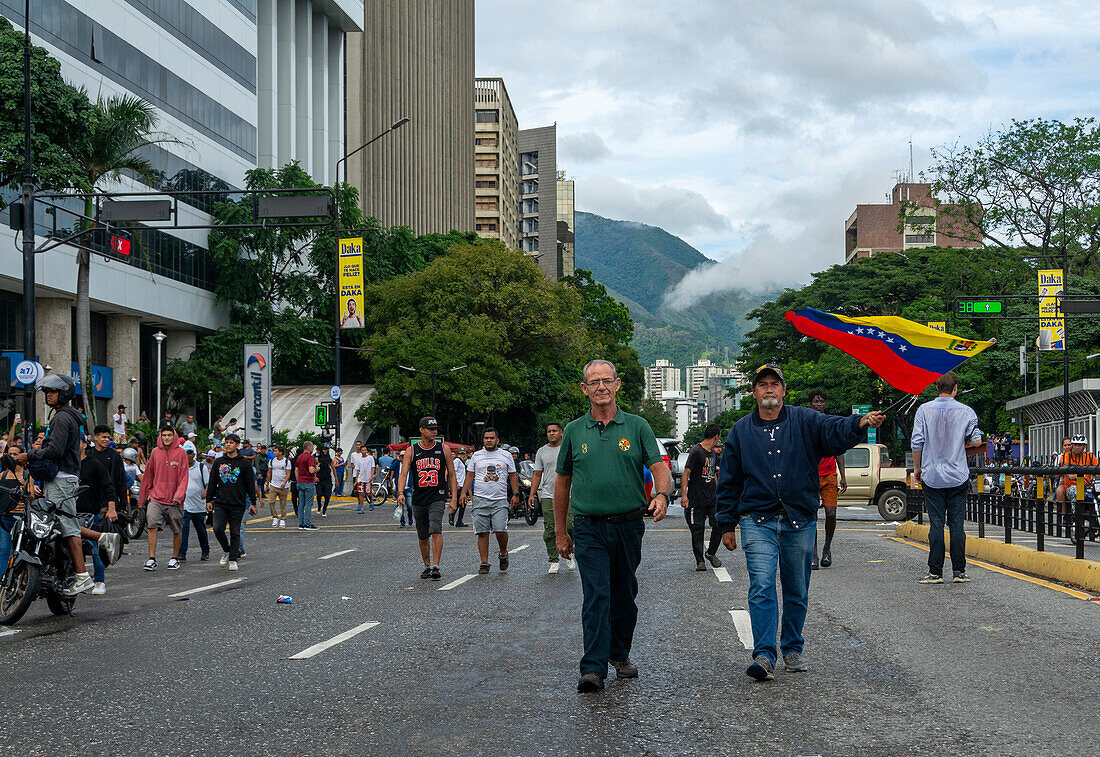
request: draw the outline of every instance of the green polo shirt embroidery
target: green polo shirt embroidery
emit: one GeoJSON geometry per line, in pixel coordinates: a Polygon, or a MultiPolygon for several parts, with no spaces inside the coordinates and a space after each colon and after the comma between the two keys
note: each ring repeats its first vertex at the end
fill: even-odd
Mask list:
{"type": "Polygon", "coordinates": [[[602,430],[590,413],[567,424],[558,457],[557,474],[571,476],[570,499],[574,513],[582,515],[609,515],[631,511],[648,505],[644,488],[644,467],[664,460],[661,449],[647,421],[639,416],[620,411],[602,430]]]}

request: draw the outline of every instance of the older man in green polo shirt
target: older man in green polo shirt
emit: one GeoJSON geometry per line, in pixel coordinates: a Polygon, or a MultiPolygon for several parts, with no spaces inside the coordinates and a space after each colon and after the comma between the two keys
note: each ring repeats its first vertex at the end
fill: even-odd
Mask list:
{"type": "Polygon", "coordinates": [[[619,410],[615,397],[622,384],[612,363],[604,360],[593,360],[584,367],[582,390],[591,402],[590,413],[566,425],[557,462],[554,507],[558,552],[567,559],[576,551],[583,591],[582,619],[584,654],[580,662],[579,692],[603,691],[609,661],[619,678],[637,678],[639,669],[628,659],[637,618],[636,598],[638,585],[635,573],[640,561],[645,512],[651,511],[656,522],[666,517],[671,477],[651,427],[643,418],[619,410]],[[645,467],[652,471],[655,495],[647,501],[644,485],[645,467]],[[571,500],[574,520],[572,538],[566,528],[566,518],[571,500]]]}

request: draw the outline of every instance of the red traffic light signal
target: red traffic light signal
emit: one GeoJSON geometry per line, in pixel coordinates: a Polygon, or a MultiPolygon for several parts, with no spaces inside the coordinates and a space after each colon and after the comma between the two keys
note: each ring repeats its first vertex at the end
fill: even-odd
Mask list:
{"type": "Polygon", "coordinates": [[[123,255],[129,255],[131,250],[131,241],[117,236],[112,236],[110,240],[111,249],[118,254],[123,255]]]}

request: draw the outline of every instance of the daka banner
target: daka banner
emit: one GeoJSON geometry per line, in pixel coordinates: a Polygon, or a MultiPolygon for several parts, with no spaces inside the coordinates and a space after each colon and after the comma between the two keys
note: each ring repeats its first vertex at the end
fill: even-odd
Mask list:
{"type": "Polygon", "coordinates": [[[1059,298],[1063,291],[1063,269],[1058,269],[1038,270],[1038,280],[1040,300],[1039,311],[1039,350],[1058,351],[1066,349],[1065,321],[1060,309],[1059,298]]]}
{"type": "Polygon", "coordinates": [[[362,313],[364,305],[363,296],[363,239],[359,238],[347,238],[339,240],[338,270],[339,278],[338,321],[340,329],[351,328],[362,328],[364,324],[362,313]]]}

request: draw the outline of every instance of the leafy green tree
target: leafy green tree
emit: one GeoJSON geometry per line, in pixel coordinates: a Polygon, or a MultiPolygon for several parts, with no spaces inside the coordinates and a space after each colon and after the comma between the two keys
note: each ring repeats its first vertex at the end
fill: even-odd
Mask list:
{"type": "MultiPolygon", "coordinates": [[[[80,170],[81,185],[95,190],[104,181],[117,182],[125,175],[130,175],[152,186],[159,174],[144,153],[152,145],[181,144],[178,140],[158,131],[156,109],[149,103],[133,95],[118,95],[107,99],[98,98],[88,128],[88,138],[76,155],[80,170]]],[[[89,298],[90,252],[86,249],[77,249],[76,318],[76,353],[83,386],[92,386],[90,359],[90,302],[89,298]]],[[[88,219],[94,215],[94,201],[90,195],[84,198],[84,214],[88,219]]],[[[95,402],[85,402],[86,410],[94,423],[95,402]]],[[[91,227],[92,221],[85,221],[86,229],[91,227]]]]}
{"type": "MultiPolygon", "coordinates": [[[[471,418],[510,411],[532,387],[532,369],[548,369],[580,360],[586,332],[581,321],[581,301],[573,291],[559,284],[547,282],[535,265],[521,253],[505,249],[498,241],[482,240],[457,244],[423,270],[366,288],[366,347],[377,350],[369,359],[375,378],[376,394],[359,416],[378,424],[400,424],[409,429],[432,405],[430,376],[405,372],[401,366],[443,373],[436,379],[437,413],[445,418],[471,418]],[[463,370],[450,373],[449,368],[465,365],[463,370]]],[[[543,373],[544,391],[555,386],[553,377],[543,373]]]]}
{"type": "Polygon", "coordinates": [[[563,278],[562,282],[573,288],[581,295],[583,303],[582,310],[585,322],[591,332],[605,336],[608,340],[629,345],[634,333],[634,324],[631,318],[629,309],[609,295],[604,285],[594,280],[590,271],[577,269],[572,276],[563,278]]]}
{"type": "MultiPolygon", "coordinates": [[[[934,193],[945,198],[938,208],[957,237],[1007,250],[1019,247],[1042,254],[1060,252],[1064,244],[1076,267],[1100,271],[1100,128],[1092,117],[1065,122],[1043,119],[1013,120],[1009,127],[990,133],[972,145],[949,144],[932,150],[933,164],[928,171],[934,193]]],[[[915,209],[909,205],[906,214],[911,216],[915,209]]]]}
{"type": "Polygon", "coordinates": [[[649,398],[639,401],[635,412],[648,422],[656,436],[669,438],[673,436],[675,428],[675,419],[659,401],[649,398]]]}
{"type": "MultiPolygon", "coordinates": [[[[94,106],[83,91],[65,82],[61,75],[60,62],[50,56],[43,47],[33,46],[31,51],[32,143],[35,172],[42,188],[53,191],[73,188],[88,189],[78,156],[87,150],[90,124],[94,115],[94,106]]],[[[23,53],[24,35],[15,29],[8,19],[0,17],[0,185],[18,185],[23,180],[25,142],[23,53]]]]}

